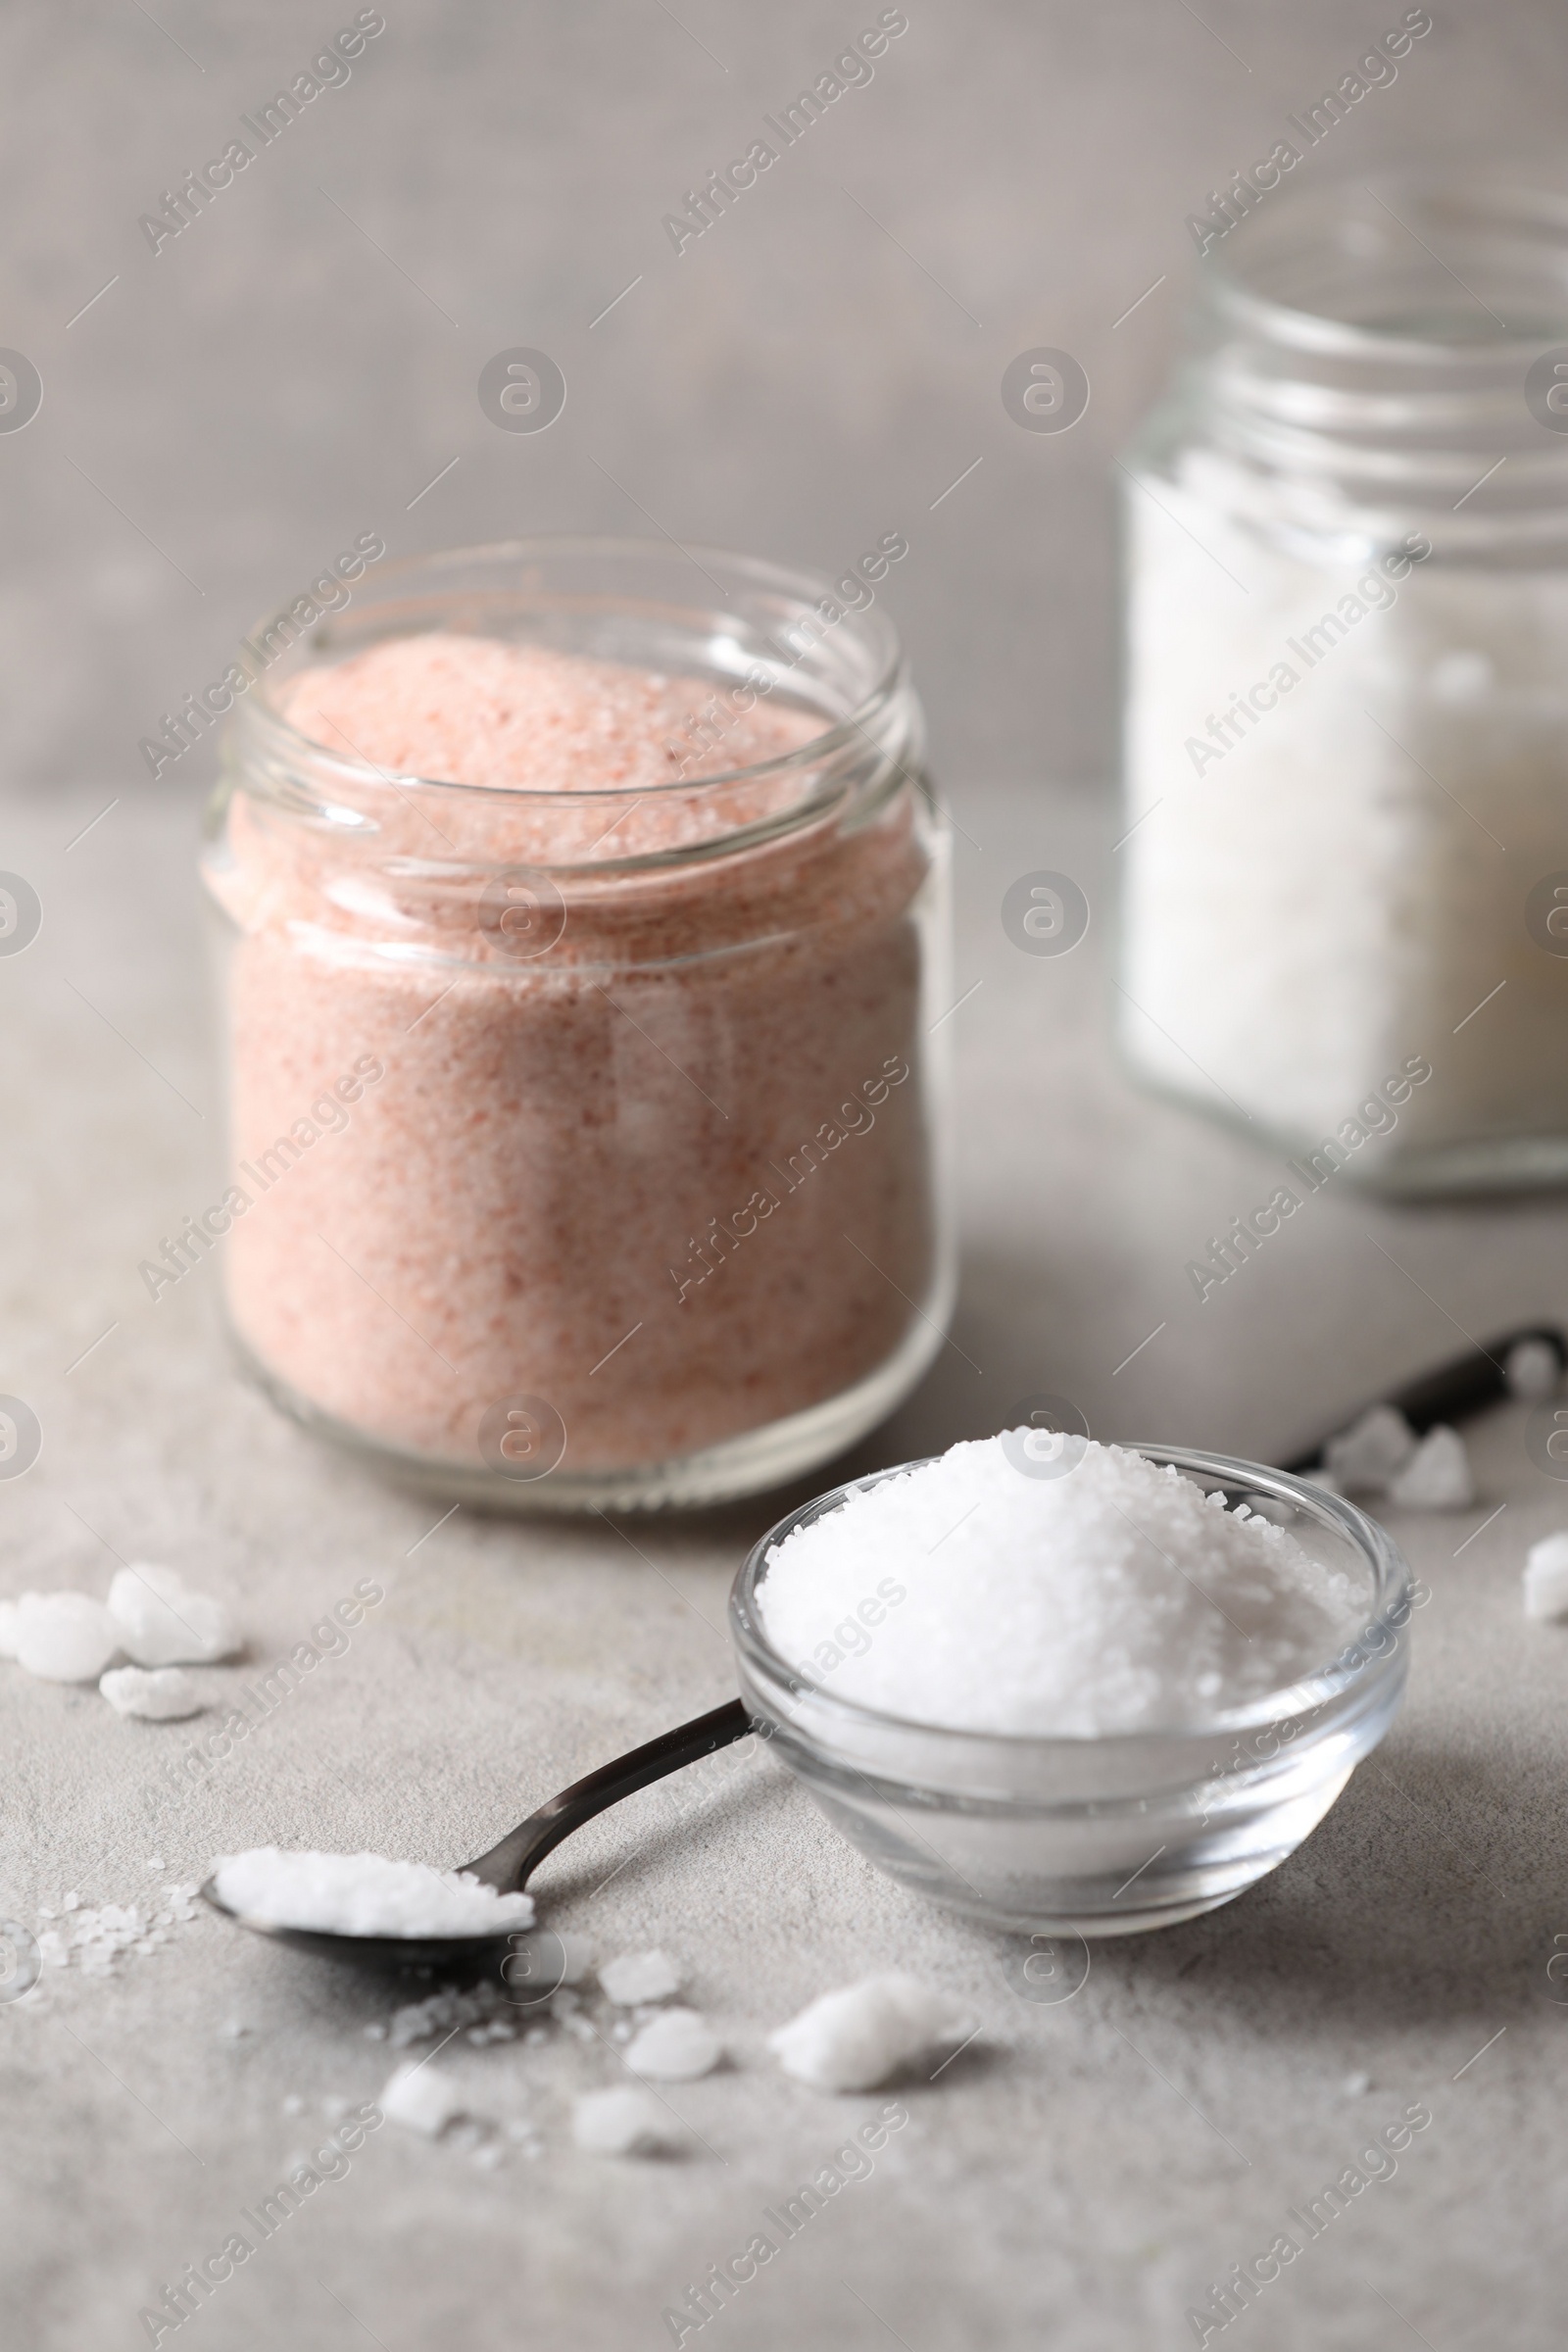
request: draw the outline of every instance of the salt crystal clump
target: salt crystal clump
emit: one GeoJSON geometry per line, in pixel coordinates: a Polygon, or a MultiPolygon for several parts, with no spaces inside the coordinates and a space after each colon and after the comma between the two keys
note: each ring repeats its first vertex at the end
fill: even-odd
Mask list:
{"type": "Polygon", "coordinates": [[[672,2082],[694,2080],[710,2073],[723,2055],[721,2045],[705,2019],[689,2009],[675,2007],[659,2014],[642,2029],[625,2051],[626,2062],[634,2072],[648,2079],[672,2082]]]}
{"type": "Polygon", "coordinates": [[[457,2116],[465,2111],[464,2096],[453,2079],[428,2062],[417,2062],[398,2068],[380,2092],[378,2102],[385,2119],[433,2138],[457,2116]]]}
{"type": "Polygon", "coordinates": [[[1365,1621],[1371,1582],[1314,1560],[1294,1536],[1258,1515],[1236,1516],[1190,1480],[1123,1448],[1089,1443],[1064,1475],[1028,1474],[997,1438],[956,1446],[942,1457],[851,1493],[840,1506],[771,1547],[756,1597],[770,1644],[791,1666],[840,1698],[925,1723],[984,1731],[1080,1736],[1187,1725],[1282,1690],[1325,1665],[1365,1621]]]}
{"type": "Polygon", "coordinates": [[[348,1935],[420,1937],[501,1935],[532,1925],[535,1904],[526,1893],[501,1895],[468,1873],[438,1871],[425,1865],[365,1853],[345,1855],[266,1847],[217,1859],[212,1868],[221,1901],[241,1917],[348,1935]]]}
{"type": "Polygon", "coordinates": [[[1548,1342],[1539,1339],[1524,1339],[1515,1343],[1505,1358],[1505,1378],[1510,1395],[1519,1400],[1536,1403],[1556,1396],[1563,1370],[1557,1351],[1548,1342]]]}
{"type": "Polygon", "coordinates": [[[1463,1441],[1453,1429],[1440,1424],[1427,1433],[1414,1456],[1388,1486],[1388,1499],[1397,1506],[1417,1509],[1447,1510],[1466,1508],[1475,1498],[1474,1483],[1463,1441]]]}
{"type": "Polygon", "coordinates": [[[785,2073],[823,2091],[853,2091],[876,2088],[901,2067],[944,2044],[960,2042],[966,2030],[943,1994],[909,1975],[895,1972],[872,1976],[854,1984],[822,1995],[767,2038],[785,2073]]]}
{"type": "Polygon", "coordinates": [[[64,1683],[97,1682],[120,1647],[120,1637],[104,1605],[83,1592],[67,1591],[44,1593],[27,1592],[18,1602],[16,1657],[25,1670],[41,1678],[64,1683]]]}
{"type": "Polygon", "coordinates": [[[202,1711],[205,1703],[190,1677],[177,1667],[148,1670],[135,1666],[125,1666],[106,1672],[99,1681],[100,1691],[120,1715],[159,1721],[183,1719],[202,1711]]]}
{"type": "Polygon", "coordinates": [[[630,2006],[666,1999],[679,1989],[681,1980],[678,1968],[662,1950],[655,1949],[642,1954],[620,1956],[602,1967],[599,1972],[600,1985],[610,2001],[618,2006],[630,2006]]]}
{"type": "Polygon", "coordinates": [[[189,1588],[175,1571],[148,1563],[134,1563],[118,1571],[111,1584],[108,1608],[119,1631],[119,1643],[133,1661],[147,1667],[213,1662],[232,1654],[242,1645],[239,1632],[225,1603],[189,1588]]]}
{"type": "Polygon", "coordinates": [[[1381,1493],[1417,1451],[1418,1438],[1404,1415],[1396,1408],[1382,1403],[1367,1410],[1351,1427],[1330,1439],[1325,1448],[1324,1467],[1344,1494],[1381,1493]]]}
{"type": "Polygon", "coordinates": [[[1524,1612],[1531,1618],[1547,1621],[1568,1618],[1568,1529],[1554,1533],[1533,1544],[1528,1550],[1523,1578],[1524,1612]]]}
{"type": "Polygon", "coordinates": [[[682,2135],[674,2118],[649,2093],[629,2087],[612,2087],[580,2095],[572,2104],[572,2133],[575,2144],[584,2151],[613,2155],[652,2155],[673,2150],[681,2144],[682,2135]]]}

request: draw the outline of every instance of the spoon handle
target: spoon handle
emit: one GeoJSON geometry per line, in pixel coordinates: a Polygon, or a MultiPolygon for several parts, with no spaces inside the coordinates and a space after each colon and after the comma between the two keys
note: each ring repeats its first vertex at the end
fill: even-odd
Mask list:
{"type": "MultiPolygon", "coordinates": [[[[1454,1423],[1505,1398],[1510,1393],[1505,1364],[1511,1349],[1524,1341],[1542,1342],[1555,1353],[1560,1366],[1568,1365],[1568,1341],[1560,1327],[1543,1324],[1511,1330],[1442,1364],[1375,1401],[1391,1405],[1402,1413],[1419,1436],[1441,1422],[1454,1423]]],[[[1307,1475],[1324,1461],[1327,1440],[1280,1466],[1291,1474],[1307,1475]]],[[[1337,1426],[1344,1430],[1359,1416],[1351,1411],[1337,1426]]]]}
{"type": "Polygon", "coordinates": [[[666,1733],[594,1772],[555,1795],[487,1853],[463,1867],[501,1892],[522,1890],[535,1867],[563,1840],[590,1819],[634,1792],[746,1736],[753,1728],[743,1703],[737,1698],[666,1733]]]}

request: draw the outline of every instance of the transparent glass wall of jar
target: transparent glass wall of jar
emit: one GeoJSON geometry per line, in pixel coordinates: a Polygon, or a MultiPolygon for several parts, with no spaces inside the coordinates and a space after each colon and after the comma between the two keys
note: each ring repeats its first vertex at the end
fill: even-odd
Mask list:
{"type": "Polygon", "coordinates": [[[532,542],[380,568],[359,601],[292,645],[239,704],[203,863],[218,942],[228,1090],[230,1228],[221,1245],[227,1316],[242,1357],[277,1403],[307,1425],[436,1493],[521,1510],[693,1504],[745,1494],[815,1466],[862,1436],[911,1389],[941,1342],[955,1290],[939,1019],[950,1004],[947,835],[919,785],[922,723],[895,634],[876,596],[739,559],[626,542],[532,542]],[[693,680],[694,740],[711,752],[748,699],[769,694],[821,721],[789,757],[643,791],[524,792],[388,774],[306,740],[281,714],[291,677],[394,637],[432,629],[540,644],[693,680]]]}
{"type": "Polygon", "coordinates": [[[1396,181],[1266,195],[1203,256],[1196,344],[1129,459],[1126,503],[1125,838],[1122,845],[1121,1049],[1141,1078],[1289,1151],[1305,1185],[1353,1180],[1414,1193],[1557,1182],[1568,1176],[1568,198],[1489,182],[1396,181]]]}

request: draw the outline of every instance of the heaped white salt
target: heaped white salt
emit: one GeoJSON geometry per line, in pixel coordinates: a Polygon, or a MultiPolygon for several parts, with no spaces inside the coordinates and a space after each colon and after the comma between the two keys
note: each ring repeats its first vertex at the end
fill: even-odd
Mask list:
{"type": "Polygon", "coordinates": [[[214,1662],[236,1652],[242,1642],[232,1614],[222,1601],[190,1589],[176,1571],[144,1562],[131,1564],[118,1571],[111,1584],[108,1606],[119,1632],[119,1643],[135,1663],[149,1667],[214,1662]]]}
{"type": "Polygon", "coordinates": [[[655,1949],[642,1954],[624,1955],[606,1963],[599,1971],[600,1985],[608,1998],[616,2006],[630,2006],[666,1999],[678,1991],[681,1981],[679,1969],[662,1950],[655,1949]]]}
{"type": "Polygon", "coordinates": [[[656,2016],[634,2036],[624,2054],[632,2070],[647,2079],[671,2082],[695,2080],[710,2072],[722,2055],[722,2046],[704,2018],[689,2009],[673,2007],[656,2016]]]}
{"type": "Polygon", "coordinates": [[[182,1720],[202,1711],[206,1703],[188,1674],[179,1668],[148,1669],[126,1665],[104,1672],[99,1682],[100,1691],[119,1714],[156,1721],[182,1720]]]}
{"type": "Polygon", "coordinates": [[[346,1855],[267,1847],[218,1859],[212,1867],[221,1901],[240,1916],[281,1925],[362,1936],[423,1937],[502,1935],[533,1924],[534,1903],[526,1893],[501,1895],[468,1873],[442,1872],[421,1864],[366,1853],[346,1855]]]}
{"type": "Polygon", "coordinates": [[[1396,1506],[1415,1509],[1451,1510],[1468,1507],[1475,1498],[1474,1483],[1464,1444],[1456,1431],[1443,1424],[1429,1430],[1412,1458],[1388,1485],[1388,1499],[1396,1506]]]}
{"type": "Polygon", "coordinates": [[[612,2155],[655,2155],[679,2148],[684,2138],[675,2117],[650,2094],[629,2086],[602,2089],[577,2096],[572,2108],[572,2135],[576,2145],[587,2152],[612,2155]]]}
{"type": "Polygon", "coordinates": [[[1550,1621],[1568,1619],[1568,1529],[1554,1533],[1531,1545],[1527,1553],[1523,1581],[1523,1601],[1526,1615],[1536,1620],[1550,1621]]]}
{"type": "Polygon", "coordinates": [[[20,1630],[20,1609],[18,1600],[4,1599],[0,1601],[0,1660],[16,1660],[20,1630]]]}
{"type": "Polygon", "coordinates": [[[432,2138],[438,2135],[454,2118],[465,2111],[464,2096],[454,2080],[427,2060],[399,2067],[384,2086],[377,2101],[386,2119],[432,2138]]]}
{"type": "Polygon", "coordinates": [[[1514,1343],[1505,1359],[1505,1377],[1510,1395],[1519,1400],[1534,1403],[1543,1401],[1556,1395],[1563,1371],[1556,1350],[1548,1342],[1539,1339],[1526,1339],[1514,1343]]]}
{"type": "Polygon", "coordinates": [[[1325,1665],[1364,1621],[1371,1582],[1314,1559],[1293,1534],[1257,1514],[1241,1520],[1192,1481],[1123,1448],[1090,1443],[1063,1476],[1024,1475],[998,1438],[955,1446],[943,1457],[852,1493],[841,1505],[772,1547],[756,1596],[769,1642],[786,1661],[836,1696],[917,1722],[989,1731],[1082,1736],[1212,1721],[1214,1713],[1274,1692],[1325,1665]]]}
{"type": "Polygon", "coordinates": [[[819,2090],[836,2092],[874,2089],[909,2061],[961,2041],[968,2029],[944,1994],[907,1974],[896,1972],[872,1976],[853,1985],[823,1994],[767,2038],[784,2072],[819,2090]]]}
{"type": "Polygon", "coordinates": [[[1419,1441],[1403,1413],[1386,1403],[1369,1408],[1351,1427],[1330,1439],[1325,1448],[1324,1469],[1346,1494],[1384,1492],[1392,1478],[1414,1456],[1419,1441]]]}
{"type": "Polygon", "coordinates": [[[18,1602],[16,1657],[25,1670],[41,1678],[66,1683],[97,1682],[120,1647],[120,1637],[103,1603],[80,1592],[65,1591],[46,1593],[27,1592],[18,1602]]]}

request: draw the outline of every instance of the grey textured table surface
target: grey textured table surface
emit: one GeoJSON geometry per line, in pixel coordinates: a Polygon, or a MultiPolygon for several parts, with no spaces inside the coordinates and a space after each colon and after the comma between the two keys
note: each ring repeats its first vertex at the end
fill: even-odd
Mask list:
{"type": "MultiPolygon", "coordinates": [[[[681,1812],[654,1789],[566,1845],[540,1876],[550,1919],[586,1933],[601,1957],[662,1943],[732,2053],[724,2071],[668,2094],[694,2134],[679,2161],[612,2163],[570,2147],[569,2098],[620,2073],[612,2046],[569,2034],[441,2053],[481,2114],[535,2121],[544,2151],[484,2170],[471,2153],[385,2127],[179,2332],[220,2352],[259,2347],[626,2347],[671,2340],[661,2311],[747,2239],[880,2101],[821,2098],[776,2073],[763,2035],[814,1992],[877,1967],[906,1966],[952,1989],[981,2032],[938,2081],[900,2084],[909,2125],[709,2327],[735,2344],[1178,2346],[1188,2304],[1419,2099],[1434,2123],[1236,2326],[1264,2347],[1383,2346],[1416,2329],[1440,2352],[1561,2340],[1560,2009],[1545,1968],[1568,1922],[1559,1821],[1568,1757],[1568,1636],[1522,1619],[1517,1575],[1526,1540],[1568,1518],[1568,1494],[1532,1466],[1512,1407],[1474,1430],[1481,1492],[1473,1512],[1397,1527],[1436,1597],[1416,1620],[1412,1693],[1394,1735],[1298,1856],[1239,1902],[1194,1925],[1098,1948],[1088,1984],[1060,2007],[1019,1998],[1004,1970],[1017,1944],[927,1908],[849,1851],[767,1756],[703,1774],[681,1812]]],[[[139,1900],[234,1843],[305,1839],[458,1860],[579,1771],[732,1690],[721,1613],[729,1576],[777,1498],[705,1519],[608,1526],[489,1522],[384,1490],[279,1420],[228,1369],[204,1276],[148,1301],[135,1263],[201,1190],[206,1073],[184,819],[169,812],[64,847],[103,802],[87,792],[16,819],[9,836],[52,916],[33,948],[0,967],[13,1147],[7,1160],[6,1386],[35,1404],[46,1446],[30,1475],[1,1486],[0,1590],[72,1581],[102,1591],[119,1555],[162,1558],[237,1598],[256,1679],[364,1576],[388,1597],[230,1759],[186,1793],[161,1771],[189,1731],[119,1721],[100,1700],[3,1670],[7,1818],[3,1909],[36,1927],[39,1904],[139,1900]]],[[[1081,873],[1100,904],[1111,827],[1099,800],[968,790],[961,856],[959,1105],[967,1268],[955,1350],[859,1460],[895,1459],[992,1425],[1028,1390],[1070,1389],[1099,1432],[1208,1443],[1267,1458],[1379,1384],[1507,1319],[1568,1306],[1557,1205],[1402,1213],[1325,1194],[1240,1277],[1200,1307],[1181,1265],[1218,1217],[1262,1192],[1267,1155],[1127,1093],[1108,1068],[1101,932],[1055,962],[1018,956],[997,921],[994,876],[1050,863],[1081,873]]],[[[44,2352],[149,2340],[137,2313],[229,2233],[328,2128],[323,2099],[372,2099],[389,2072],[385,1993],[201,1917],[103,1979],[58,1970],[0,2013],[7,2342],[44,2352]]]]}
{"type": "MultiPolygon", "coordinates": [[[[1110,796],[1041,781],[1106,773],[1112,737],[1111,459],[1167,370],[1195,257],[1183,219],[1404,12],[1351,4],[910,0],[910,30],[746,202],[677,258],[660,220],[878,13],[727,0],[399,3],[353,69],[156,255],[138,220],[313,55],[336,23],[308,0],[254,11],[70,0],[0,21],[1,343],[38,368],[43,408],[0,442],[0,864],[39,889],[44,932],[0,969],[0,1390],[29,1397],[46,1429],[38,1467],[0,1488],[0,1588],[108,1581],[116,1555],[161,1557],[236,1595],[258,1675],[366,1575],[388,1599],[228,1765],[178,1798],[159,1769],[188,1739],[0,1668],[0,1913],[138,1899],[227,1844],[277,1835],[460,1858],[583,1767],[727,1693],[722,1596],[743,1546],[781,1504],[629,1530],[448,1521],[314,1448],[228,1370],[203,1276],[150,1304],[135,1265],[210,1190],[201,975],[189,871],[202,750],[149,778],[136,747],[177,699],[222,671],[238,632],[367,528],[397,554],[531,530],[664,531],[831,569],[890,527],[911,539],[888,602],[911,647],[960,833],[959,1106],[964,1269],[956,1342],[861,1464],[987,1431],[1027,1392],[1070,1391],[1097,1429],[1279,1455],[1377,1387],[1507,1321],[1568,1310],[1560,1202],[1396,1212],[1325,1194],[1202,1308],[1181,1277],[1192,1250],[1273,1185],[1268,1155],[1128,1093],[1106,1056],[1110,796]],[[1073,871],[1097,907],[1088,942],[1057,963],[1016,956],[997,920],[1004,887],[1041,865],[1073,871]],[[1095,395],[1071,433],[1021,434],[997,398],[1004,366],[1039,343],[1077,353],[1095,395]],[[570,398],[549,433],[497,432],[473,393],[485,361],[518,343],[554,353],[570,398]]],[[[1393,1738],[1292,1864],[1211,1920],[1098,1953],[1089,1984],[1055,2008],[1010,1990],[1004,1940],[934,1914],[859,1863],[765,1758],[707,1781],[682,1816],[652,1791],[553,1860],[540,1890],[605,1953],[663,1942],[733,2053],[729,2069],[672,2095],[697,2136],[681,2162],[612,2165],[571,2152],[569,2097],[618,2071],[611,2051],[568,2035],[442,2053],[487,2114],[535,2118],[545,2153],[496,2168],[385,2128],[178,2332],[209,2351],[621,2351],[670,2340],[660,2313],[825,2160],[875,2100],[821,2100],[774,2073],[762,2036],[812,1992],[876,1966],[908,1965],[954,1990],[982,2032],[937,2082],[901,2085],[910,2123],[705,2331],[731,2343],[1157,2352],[1194,2340],[1184,2309],[1415,2099],[1435,2121],[1232,2330],[1264,2352],[1536,2351],[1562,2338],[1561,2034],[1545,1967],[1568,1921],[1559,1846],[1568,1639],[1523,1622],[1516,1578],[1526,1541],[1568,1514],[1506,1412],[1474,1434],[1483,1491],[1473,1514],[1399,1528],[1436,1597],[1418,1618],[1411,1700],[1393,1738]]],[[[200,1919],[104,1980],[58,1972],[0,2013],[0,2340],[21,2352],[107,2352],[149,2340],[136,2315],[327,2129],[322,2100],[372,2098],[389,2070],[382,1997],[200,1919]]],[[[1536,0],[1450,11],[1310,164],[1349,172],[1551,149],[1568,77],[1558,14],[1536,0]]]]}

